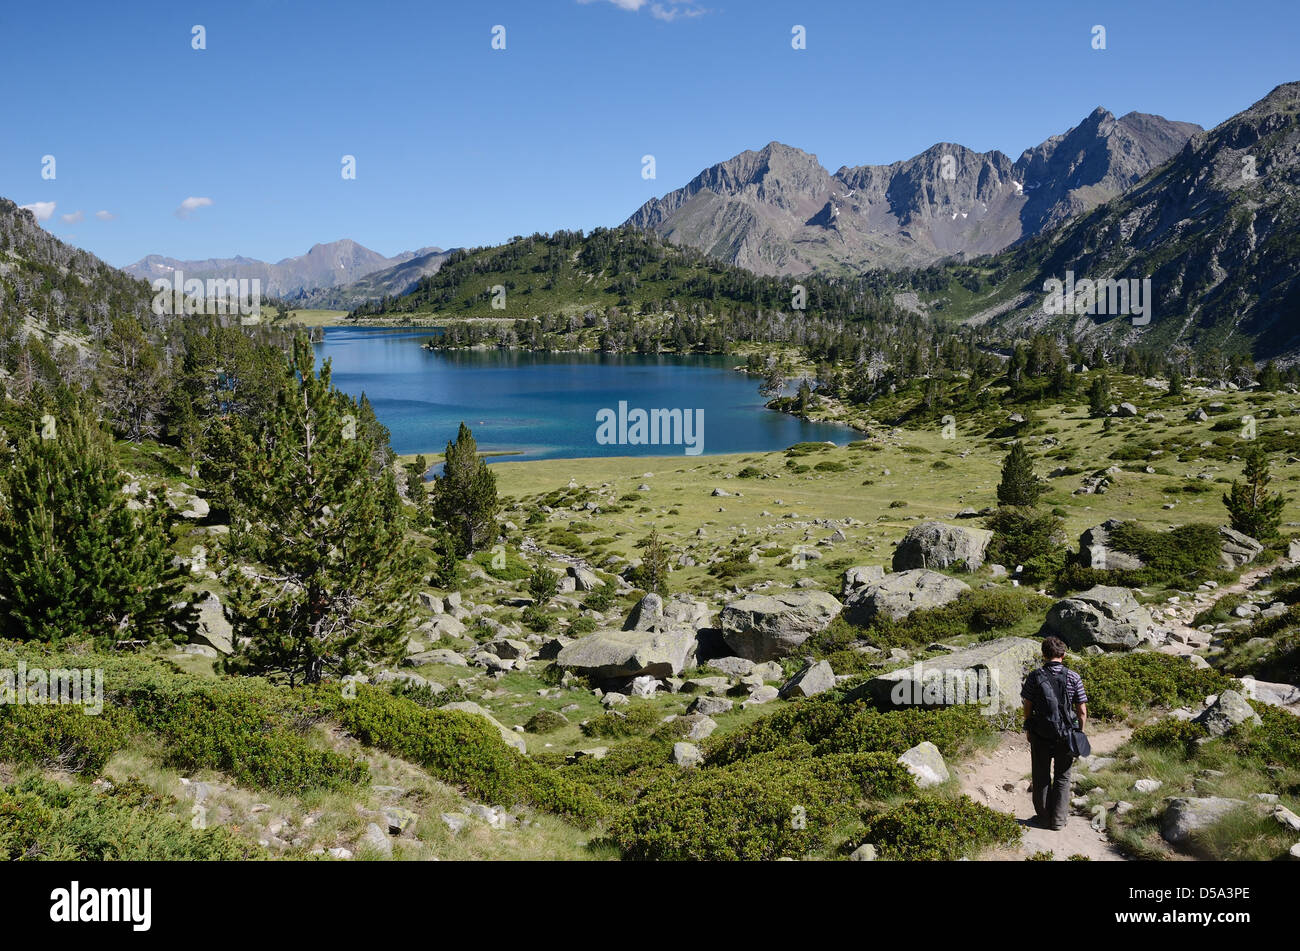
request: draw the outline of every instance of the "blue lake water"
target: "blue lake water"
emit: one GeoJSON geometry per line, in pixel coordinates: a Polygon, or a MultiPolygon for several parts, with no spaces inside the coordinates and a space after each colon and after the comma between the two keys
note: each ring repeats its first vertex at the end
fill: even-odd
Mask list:
{"type": "Polygon", "coordinates": [[[420,345],[432,335],[428,329],[326,328],[324,343],[317,346],[318,360],[332,360],[334,386],[356,397],[365,392],[381,422],[390,429],[393,449],[399,453],[440,453],[463,420],[472,430],[481,451],[516,450],[522,452],[499,460],[685,454],[686,445],[636,445],[599,442],[597,415],[603,409],[617,415],[621,400],[631,410],[673,409],[702,411],[702,454],[779,450],[800,441],[829,440],[841,445],[857,437],[845,426],[807,422],[765,409],[754,378],[733,369],[742,359],[722,356],[649,356],[594,354],[541,354],[518,351],[426,351],[420,345]]]}

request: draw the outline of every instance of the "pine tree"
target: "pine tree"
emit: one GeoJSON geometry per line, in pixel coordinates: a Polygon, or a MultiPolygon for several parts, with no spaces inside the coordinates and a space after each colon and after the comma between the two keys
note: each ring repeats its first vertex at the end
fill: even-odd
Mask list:
{"type": "Polygon", "coordinates": [[[558,580],[555,574],[543,561],[539,560],[534,566],[528,578],[527,589],[536,607],[541,608],[548,604],[558,591],[558,580]]]}
{"type": "Polygon", "coordinates": [[[1101,417],[1109,415],[1109,410],[1111,398],[1109,378],[1103,374],[1094,378],[1089,388],[1089,412],[1092,417],[1101,417]]]}
{"type": "Polygon", "coordinates": [[[229,483],[232,509],[231,551],[253,567],[254,578],[236,569],[228,572],[230,595],[227,607],[239,647],[227,666],[230,671],[287,673],[290,684],[319,682],[328,673],[347,675],[363,665],[397,659],[404,645],[406,625],[413,613],[411,592],[419,580],[416,561],[405,537],[407,523],[391,469],[375,475],[372,465],[378,451],[371,434],[356,425],[359,407],[352,399],[332,388],[330,363],[314,373],[312,347],[305,334],[294,341],[292,362],[282,373],[274,407],[261,425],[249,425],[234,417],[219,424],[212,440],[216,446],[210,476],[229,483]]]}
{"type": "Polygon", "coordinates": [[[1183,392],[1183,375],[1176,369],[1169,374],[1169,385],[1168,394],[1171,396],[1180,396],[1183,392]]]}
{"type": "Polygon", "coordinates": [[[495,474],[491,472],[486,462],[478,457],[476,443],[470,429],[462,422],[455,442],[447,444],[442,475],[433,480],[431,490],[431,505],[434,517],[449,527],[455,535],[460,553],[464,556],[480,549],[495,537],[495,517],[500,505],[497,495],[495,474]]]}
{"type": "Polygon", "coordinates": [[[1223,501],[1229,512],[1232,528],[1258,540],[1269,541],[1277,535],[1282,521],[1285,499],[1281,494],[1268,492],[1267,487],[1271,482],[1268,457],[1262,448],[1256,445],[1249,448],[1244,455],[1244,484],[1234,480],[1230,489],[1223,497],[1223,501]]]}
{"type": "Polygon", "coordinates": [[[105,646],[122,639],[160,640],[187,636],[195,627],[195,609],[184,604],[185,570],[173,565],[165,514],[161,506],[131,512],[121,491],[123,480],[111,439],[92,419],[76,414],[35,427],[18,438],[11,465],[0,480],[0,632],[8,638],[56,642],[71,637],[91,637],[105,646]]]}
{"type": "Polygon", "coordinates": [[[643,550],[641,563],[634,572],[633,583],[648,593],[655,593],[665,597],[668,593],[669,555],[666,547],[660,538],[656,529],[651,529],[650,534],[641,544],[643,550]]]}
{"type": "Polygon", "coordinates": [[[1022,442],[1016,442],[1012,446],[1003,463],[1001,480],[997,488],[997,498],[1000,505],[1031,507],[1036,505],[1043,489],[1041,482],[1035,474],[1032,459],[1022,442]]]}
{"type": "Polygon", "coordinates": [[[1260,372],[1257,380],[1260,391],[1274,392],[1280,389],[1282,384],[1281,375],[1274,361],[1270,360],[1260,372]]]}
{"type": "Polygon", "coordinates": [[[434,568],[432,578],[432,583],[443,590],[450,591],[458,590],[461,582],[461,572],[460,557],[456,540],[451,532],[444,528],[438,531],[434,556],[434,568]]]}

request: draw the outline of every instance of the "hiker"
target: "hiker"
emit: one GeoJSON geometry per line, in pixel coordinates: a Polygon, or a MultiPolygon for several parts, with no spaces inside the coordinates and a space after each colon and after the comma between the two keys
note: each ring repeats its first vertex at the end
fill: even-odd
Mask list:
{"type": "Polygon", "coordinates": [[[1021,693],[1031,754],[1033,804],[1038,822],[1051,830],[1063,829],[1067,821],[1071,788],[1071,774],[1075,755],[1072,749],[1071,737],[1074,730],[1083,731],[1086,725],[1088,700],[1082,679],[1078,673],[1067,668],[1063,663],[1067,647],[1061,639],[1051,635],[1043,640],[1041,648],[1044,664],[1025,678],[1021,693]],[[1077,725],[1071,716],[1071,709],[1077,717],[1077,725]]]}

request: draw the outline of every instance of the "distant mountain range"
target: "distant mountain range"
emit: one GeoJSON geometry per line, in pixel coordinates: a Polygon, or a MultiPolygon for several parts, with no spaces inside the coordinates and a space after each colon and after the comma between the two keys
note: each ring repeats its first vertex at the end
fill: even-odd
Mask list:
{"type": "Polygon", "coordinates": [[[1249,342],[1255,358],[1288,357],[1288,363],[1300,359],[1300,81],[1278,86],[1265,98],[1206,133],[1195,135],[1175,156],[1120,197],[1075,220],[966,269],[992,278],[988,287],[973,294],[955,288],[919,297],[932,311],[1014,333],[1047,328],[1077,339],[1107,337],[1168,347],[1237,349],[1243,340],[1249,342]],[[1044,307],[1046,281],[1065,281],[1071,271],[1077,280],[1150,280],[1150,324],[1140,324],[1124,314],[1049,314],[1044,307]]]}
{"type": "Polygon", "coordinates": [[[259,278],[263,295],[288,299],[301,306],[331,306],[326,301],[349,296],[328,293],[382,271],[395,270],[392,283],[411,278],[399,288],[381,279],[375,287],[385,287],[384,293],[400,293],[421,277],[436,270],[446,252],[439,248],[427,247],[386,257],[351,240],[344,239],[314,246],[305,254],[272,263],[245,257],[197,260],[180,260],[159,255],[150,255],[123,269],[130,275],[148,280],[168,278],[178,269],[193,278],[259,278]]]}
{"type": "Polygon", "coordinates": [[[998,251],[1116,197],[1176,153],[1202,127],[1135,112],[1118,119],[1100,107],[1077,126],[1026,151],[1014,162],[999,151],[979,153],[957,144],[941,143],[912,158],[885,166],[842,167],[832,175],[811,154],[775,141],[705,170],[684,187],[645,204],[625,222],[761,274],[799,274],[811,271],[857,273],[871,268],[927,265],[951,256],[974,256],[998,251]]]}

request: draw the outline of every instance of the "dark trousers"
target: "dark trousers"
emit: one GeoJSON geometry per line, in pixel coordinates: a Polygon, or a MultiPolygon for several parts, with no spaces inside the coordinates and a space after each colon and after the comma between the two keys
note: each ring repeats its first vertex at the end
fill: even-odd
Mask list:
{"type": "Polygon", "coordinates": [[[1036,816],[1051,828],[1061,828],[1066,824],[1069,810],[1071,787],[1071,775],[1074,758],[1063,744],[1030,734],[1032,777],[1032,797],[1036,816]]]}

